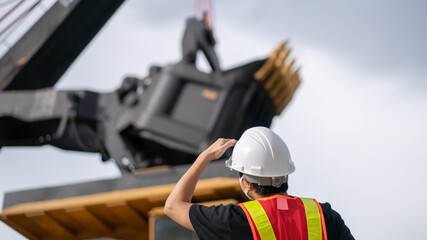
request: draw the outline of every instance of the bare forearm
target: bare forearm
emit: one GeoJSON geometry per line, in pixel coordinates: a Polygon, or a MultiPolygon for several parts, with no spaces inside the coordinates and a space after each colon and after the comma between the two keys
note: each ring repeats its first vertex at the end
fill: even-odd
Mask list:
{"type": "Polygon", "coordinates": [[[182,177],[178,182],[169,196],[166,202],[166,207],[178,202],[185,202],[190,203],[193,194],[198,181],[202,173],[209,163],[211,159],[208,159],[206,155],[201,154],[192,165],[189,169],[182,177]]]}
{"type": "Polygon", "coordinates": [[[210,161],[206,157],[205,155],[201,154],[192,165],[187,172],[183,175],[174,188],[166,201],[164,209],[166,215],[178,223],[187,228],[194,231],[194,230],[189,218],[189,212],[191,205],[191,199],[198,181],[202,173],[210,161]]]}
{"type": "Polygon", "coordinates": [[[174,188],[166,201],[164,209],[165,213],[172,219],[181,225],[191,230],[194,230],[189,219],[189,212],[191,205],[191,199],[198,181],[205,168],[206,168],[210,161],[220,158],[228,148],[236,144],[236,140],[232,139],[219,139],[202,153],[198,157],[194,163],[178,182],[174,188]]]}

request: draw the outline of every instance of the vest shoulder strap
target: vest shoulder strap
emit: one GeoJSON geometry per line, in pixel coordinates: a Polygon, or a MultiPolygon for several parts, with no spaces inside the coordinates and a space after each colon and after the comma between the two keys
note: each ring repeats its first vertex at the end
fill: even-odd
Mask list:
{"type": "Polygon", "coordinates": [[[260,236],[261,240],[271,239],[272,240],[276,240],[276,238],[272,227],[269,219],[264,209],[258,201],[254,200],[255,201],[251,201],[243,203],[243,204],[250,215],[257,229],[260,236]]]}
{"type": "Polygon", "coordinates": [[[304,205],[306,215],[307,223],[308,239],[311,240],[322,240],[322,232],[321,219],[319,207],[315,200],[311,198],[300,198],[302,201],[304,205]]]}

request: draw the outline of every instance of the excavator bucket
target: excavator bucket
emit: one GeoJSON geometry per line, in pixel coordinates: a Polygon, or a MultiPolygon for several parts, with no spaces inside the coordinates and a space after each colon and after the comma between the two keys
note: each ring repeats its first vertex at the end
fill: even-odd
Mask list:
{"type": "MultiPolygon", "coordinates": [[[[131,240],[136,239],[170,239],[182,233],[188,240],[194,237],[167,218],[161,209],[174,184],[184,173],[199,154],[218,138],[238,138],[247,129],[254,126],[269,127],[275,115],[279,115],[291,100],[301,81],[295,60],[290,60],[290,49],[284,41],[268,57],[226,70],[222,69],[214,48],[215,42],[211,31],[201,19],[188,19],[182,43],[182,58],[179,62],[163,66],[151,66],[148,76],[142,79],[130,77],[124,79],[120,88],[107,94],[83,90],[57,90],[52,88],[59,78],[105,22],[124,0],[107,0],[97,1],[75,0],[71,1],[58,1],[0,60],[0,147],[15,146],[37,146],[48,144],[67,150],[99,153],[104,161],[114,159],[122,173],[122,178],[7,193],[4,202],[4,210],[0,214],[1,220],[29,239],[83,239],[106,238],[131,240]],[[211,67],[212,72],[206,73],[196,68],[197,52],[202,51],[211,67]]],[[[211,204],[236,203],[245,200],[235,173],[226,168],[223,161],[213,161],[206,168],[193,197],[193,202],[211,204]]],[[[228,150],[223,157],[231,156],[228,150]]]]}

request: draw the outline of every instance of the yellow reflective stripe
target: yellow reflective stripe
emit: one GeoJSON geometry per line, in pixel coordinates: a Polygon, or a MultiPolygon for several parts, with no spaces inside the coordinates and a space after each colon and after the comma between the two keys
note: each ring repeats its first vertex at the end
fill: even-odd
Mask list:
{"type": "Polygon", "coordinates": [[[262,206],[257,200],[253,201],[243,203],[243,204],[246,208],[255,224],[261,239],[262,240],[276,240],[276,238],[273,229],[266,213],[262,206]]]}
{"type": "Polygon", "coordinates": [[[306,215],[307,220],[308,240],[322,240],[322,234],[321,221],[319,209],[317,204],[310,198],[300,198],[304,204],[306,215]]]}

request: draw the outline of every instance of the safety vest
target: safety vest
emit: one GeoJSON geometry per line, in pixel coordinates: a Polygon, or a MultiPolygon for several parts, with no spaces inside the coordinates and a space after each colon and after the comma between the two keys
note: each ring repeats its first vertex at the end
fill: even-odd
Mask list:
{"type": "Polygon", "coordinates": [[[327,240],[326,228],[322,209],[318,202],[314,199],[308,198],[289,197],[280,195],[276,195],[269,197],[238,204],[245,213],[252,231],[253,236],[255,240],[283,240],[287,239],[298,240],[327,240]]]}

